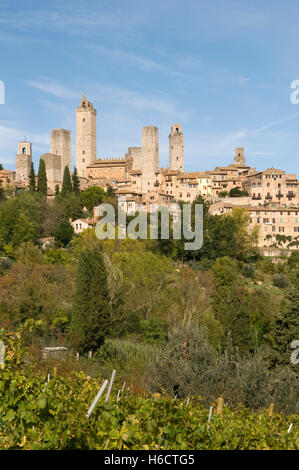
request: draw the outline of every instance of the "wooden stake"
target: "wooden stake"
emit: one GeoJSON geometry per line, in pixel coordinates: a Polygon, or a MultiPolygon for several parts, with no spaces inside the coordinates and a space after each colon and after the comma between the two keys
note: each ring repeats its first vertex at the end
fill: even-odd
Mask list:
{"type": "Polygon", "coordinates": [[[76,355],[76,359],[78,362],[79,358],[79,353],[77,351],[76,355]]]}
{"type": "Polygon", "coordinates": [[[274,403],[272,403],[270,404],[269,413],[269,417],[273,417],[274,407],[274,403]]]}
{"type": "Polygon", "coordinates": [[[56,377],[57,375],[57,367],[54,367],[53,370],[53,376],[56,377]]]}
{"type": "Polygon", "coordinates": [[[223,413],[224,399],[221,397],[219,397],[217,401],[217,413],[218,415],[222,415],[223,413]]]}
{"type": "Polygon", "coordinates": [[[92,357],[92,351],[89,351],[88,354],[88,358],[91,359],[92,357]]]}
{"type": "Polygon", "coordinates": [[[104,390],[108,383],[108,382],[107,378],[102,385],[98,393],[92,403],[88,411],[86,416],[89,418],[92,412],[95,407],[101,396],[104,391],[104,390]]]}
{"type": "Polygon", "coordinates": [[[105,400],[106,403],[109,399],[109,398],[111,391],[112,387],[116,372],[116,370],[113,370],[112,373],[108,389],[107,394],[105,400]]]}
{"type": "Polygon", "coordinates": [[[209,428],[209,424],[212,416],[213,409],[213,406],[210,406],[208,420],[208,426],[209,428]]]}

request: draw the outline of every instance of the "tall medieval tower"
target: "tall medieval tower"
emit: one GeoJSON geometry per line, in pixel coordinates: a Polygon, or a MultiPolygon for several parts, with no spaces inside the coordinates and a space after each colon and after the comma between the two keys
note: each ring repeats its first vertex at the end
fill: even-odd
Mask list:
{"type": "Polygon", "coordinates": [[[170,170],[177,170],[183,172],[184,170],[184,135],[182,131],[182,127],[178,124],[174,124],[171,128],[171,132],[169,135],[169,166],[170,170]]]}
{"type": "Polygon", "coordinates": [[[32,146],[31,142],[23,141],[18,143],[18,153],[16,157],[16,181],[26,183],[26,185],[29,181],[29,178],[32,160],[32,146]]]}
{"type": "Polygon", "coordinates": [[[234,164],[238,165],[244,165],[246,164],[246,160],[244,154],[244,148],[236,148],[235,151],[234,164]]]}
{"type": "Polygon", "coordinates": [[[63,129],[55,129],[51,130],[50,141],[50,154],[57,155],[61,156],[61,182],[63,179],[63,175],[65,167],[68,166],[71,173],[72,167],[71,169],[72,164],[71,159],[72,161],[71,148],[71,131],[63,129]]]}
{"type": "Polygon", "coordinates": [[[158,128],[154,126],[147,126],[142,129],[141,169],[142,173],[142,192],[147,193],[154,190],[154,184],[156,179],[155,174],[159,169],[159,147],[158,132],[158,128]]]}
{"type": "Polygon", "coordinates": [[[76,108],[76,165],[79,176],[86,177],[86,168],[88,165],[96,160],[96,119],[97,111],[93,107],[92,103],[86,100],[86,96],[84,94],[80,102],[80,106],[76,108]]]}

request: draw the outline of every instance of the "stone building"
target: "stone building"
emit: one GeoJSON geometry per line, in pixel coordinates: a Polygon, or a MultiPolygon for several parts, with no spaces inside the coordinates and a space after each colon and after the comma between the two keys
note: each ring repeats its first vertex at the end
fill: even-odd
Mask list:
{"type": "Polygon", "coordinates": [[[14,185],[15,180],[16,176],[16,172],[11,170],[3,169],[1,170],[0,171],[0,180],[1,186],[5,189],[14,185]]]}
{"type": "Polygon", "coordinates": [[[184,135],[182,131],[182,127],[178,124],[174,124],[171,128],[171,132],[169,135],[169,170],[177,170],[183,172],[184,170],[184,135]]]}
{"type": "Polygon", "coordinates": [[[18,152],[16,156],[16,181],[25,184],[29,184],[29,179],[32,160],[32,146],[31,142],[23,141],[18,143],[18,152]]]}
{"type": "Polygon", "coordinates": [[[63,175],[65,167],[68,166],[71,173],[72,167],[72,156],[71,135],[71,131],[64,129],[55,129],[51,130],[50,141],[50,154],[53,154],[61,156],[61,169],[62,173],[61,178],[63,181],[63,175]]]}
{"type": "Polygon", "coordinates": [[[245,166],[246,164],[246,162],[244,154],[244,148],[240,147],[241,148],[236,148],[235,151],[234,164],[238,165],[242,165],[245,166]]]}
{"type": "Polygon", "coordinates": [[[47,180],[48,187],[52,190],[54,190],[56,185],[57,184],[61,184],[62,182],[62,159],[60,155],[50,154],[52,153],[48,153],[41,155],[41,159],[45,161],[47,180]]]}
{"type": "Polygon", "coordinates": [[[281,170],[274,168],[270,168],[264,171],[261,171],[251,175],[248,175],[246,179],[243,183],[243,188],[248,191],[249,195],[253,200],[257,200],[262,205],[266,203],[275,203],[287,206],[299,206],[299,191],[298,186],[299,184],[295,174],[286,174],[285,170],[281,170]]]}
{"type": "Polygon", "coordinates": [[[129,147],[125,157],[128,161],[131,160],[132,160],[132,169],[135,170],[141,170],[141,165],[142,148],[140,147],[129,147]]]}
{"type": "Polygon", "coordinates": [[[159,171],[159,149],[158,132],[158,128],[154,126],[145,126],[142,130],[142,155],[141,160],[142,182],[142,192],[146,193],[154,190],[155,188],[154,184],[156,180],[155,176],[155,172],[159,171]]]}
{"type": "Polygon", "coordinates": [[[244,205],[239,205],[235,203],[222,201],[222,203],[215,203],[210,206],[210,212],[214,215],[221,215],[230,213],[234,209],[238,208],[248,212],[250,217],[249,220],[248,230],[251,231],[256,227],[258,227],[258,244],[259,248],[272,246],[276,244],[283,248],[298,249],[299,245],[299,208],[294,208],[282,206],[274,204],[265,206],[261,205],[262,206],[248,204],[244,205]],[[298,245],[296,247],[296,241],[298,241],[298,245]]]}
{"type": "Polygon", "coordinates": [[[80,106],[76,108],[76,165],[79,176],[86,177],[86,167],[95,161],[97,156],[96,135],[96,120],[97,112],[92,103],[86,100],[86,96],[84,94],[80,102],[80,106]]]}

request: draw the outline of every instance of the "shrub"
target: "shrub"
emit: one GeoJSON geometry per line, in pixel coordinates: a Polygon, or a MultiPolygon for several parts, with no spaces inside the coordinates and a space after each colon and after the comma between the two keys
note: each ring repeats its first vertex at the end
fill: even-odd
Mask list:
{"type": "Polygon", "coordinates": [[[275,274],[273,277],[273,283],[276,287],[283,288],[287,287],[288,283],[288,280],[286,275],[282,274],[275,274]]]}

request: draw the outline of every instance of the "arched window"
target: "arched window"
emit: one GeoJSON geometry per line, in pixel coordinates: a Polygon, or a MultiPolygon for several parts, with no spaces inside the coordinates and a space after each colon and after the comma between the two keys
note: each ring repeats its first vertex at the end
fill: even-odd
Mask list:
{"type": "Polygon", "coordinates": [[[26,154],[27,153],[26,148],[27,147],[23,147],[22,150],[22,154],[26,154]]]}

